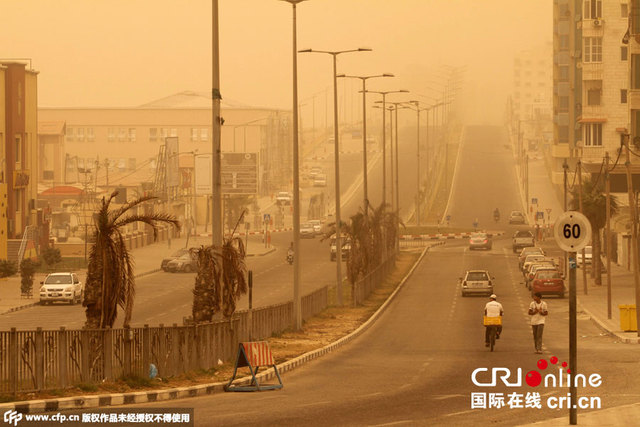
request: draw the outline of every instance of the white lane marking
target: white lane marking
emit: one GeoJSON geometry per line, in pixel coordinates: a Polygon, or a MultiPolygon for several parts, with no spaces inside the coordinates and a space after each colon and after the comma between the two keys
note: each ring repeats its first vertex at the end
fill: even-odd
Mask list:
{"type": "Polygon", "coordinates": [[[443,400],[458,397],[463,397],[466,395],[460,394],[453,394],[451,395],[438,395],[433,397],[434,400],[443,400]]]}
{"type": "Polygon", "coordinates": [[[388,426],[404,424],[412,424],[416,421],[412,420],[401,420],[403,421],[398,421],[387,423],[371,425],[368,426],[372,427],[375,427],[388,426]]]}
{"type": "Polygon", "coordinates": [[[456,413],[447,414],[443,415],[443,417],[447,417],[459,415],[465,414],[473,412],[476,412],[476,410],[466,410],[468,411],[454,412],[456,413]]]}
{"type": "Polygon", "coordinates": [[[311,406],[317,405],[321,405],[333,403],[330,401],[321,401],[319,402],[315,402],[304,404],[300,404],[296,406],[300,407],[311,406]]]}
{"type": "Polygon", "coordinates": [[[359,397],[371,397],[378,396],[384,394],[381,392],[374,392],[376,393],[372,393],[358,396],[359,397]]]}

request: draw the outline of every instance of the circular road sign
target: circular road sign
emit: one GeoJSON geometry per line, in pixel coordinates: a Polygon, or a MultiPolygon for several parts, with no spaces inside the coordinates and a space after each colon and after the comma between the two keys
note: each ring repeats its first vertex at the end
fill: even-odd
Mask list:
{"type": "Polygon", "coordinates": [[[554,228],[554,234],[555,240],[559,247],[565,251],[572,252],[576,252],[581,250],[588,245],[591,240],[592,231],[590,223],[586,216],[579,212],[573,211],[567,211],[560,215],[556,220],[554,228]]]}

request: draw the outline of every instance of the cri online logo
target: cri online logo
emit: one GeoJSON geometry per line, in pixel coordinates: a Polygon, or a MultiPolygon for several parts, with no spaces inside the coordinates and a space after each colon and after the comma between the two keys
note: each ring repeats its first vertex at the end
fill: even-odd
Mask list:
{"type": "MultiPolygon", "coordinates": [[[[540,385],[544,382],[544,387],[568,387],[573,383],[576,387],[581,386],[599,387],[602,383],[602,377],[598,374],[591,374],[588,377],[582,374],[577,374],[572,379],[571,370],[567,369],[567,362],[563,362],[558,366],[558,358],[554,356],[547,361],[546,359],[539,359],[537,363],[537,368],[541,371],[545,371],[550,365],[556,365],[558,368],[558,374],[547,373],[543,376],[538,370],[532,370],[526,373],[525,378],[525,382],[531,387],[536,387],[540,385]]],[[[491,369],[489,381],[477,378],[484,372],[489,372],[489,368],[478,368],[473,371],[471,377],[472,381],[476,386],[483,387],[495,387],[499,378],[506,387],[522,387],[522,369],[518,367],[514,376],[510,369],[505,367],[495,367],[491,369]]]]}

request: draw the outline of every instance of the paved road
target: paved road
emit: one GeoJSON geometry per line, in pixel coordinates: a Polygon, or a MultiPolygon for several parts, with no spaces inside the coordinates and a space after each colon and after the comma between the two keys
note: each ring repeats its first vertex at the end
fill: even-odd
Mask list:
{"type": "MultiPolygon", "coordinates": [[[[516,257],[511,251],[508,238],[498,238],[492,251],[470,252],[463,241],[451,242],[432,250],[424,259],[398,297],[372,328],[348,345],[285,376],[283,391],[259,393],[231,393],[163,403],[139,405],[134,407],[195,407],[196,425],[474,425],[490,423],[494,425],[516,425],[557,417],[568,412],[547,407],[547,399],[565,396],[568,389],[521,386],[486,388],[475,386],[471,381],[471,374],[476,368],[507,367],[514,373],[521,367],[523,374],[535,369],[540,358],[558,357],[559,362],[568,360],[568,304],[566,299],[548,299],[549,314],[544,336],[545,355],[535,355],[526,310],[530,297],[521,282],[516,257]],[[486,298],[461,298],[457,279],[465,269],[486,268],[495,276],[495,290],[505,309],[505,329],[492,354],[483,345],[482,311],[486,298]],[[522,393],[533,392],[540,392],[543,408],[499,409],[471,409],[471,392],[522,393]]],[[[640,396],[640,386],[636,380],[638,347],[615,343],[612,337],[604,336],[585,316],[579,316],[578,323],[580,373],[599,373],[603,379],[601,387],[581,389],[579,394],[599,398],[603,408],[637,401],[640,396]]],[[[507,182],[512,173],[509,163],[509,151],[500,149],[500,135],[495,128],[477,128],[465,144],[462,162],[473,156],[481,167],[461,168],[455,194],[456,215],[464,222],[478,211],[490,213],[497,200],[505,206],[516,206],[519,195],[509,190],[502,191],[499,199],[491,199],[492,186],[482,186],[481,175],[487,183],[507,182]],[[480,181],[480,190],[463,191],[461,186],[471,181],[480,181]]]]}

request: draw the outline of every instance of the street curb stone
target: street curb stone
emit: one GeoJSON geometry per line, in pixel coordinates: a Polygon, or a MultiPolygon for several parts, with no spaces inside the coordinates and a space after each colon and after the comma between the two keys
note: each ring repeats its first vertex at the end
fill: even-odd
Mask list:
{"type": "MultiPolygon", "coordinates": [[[[127,404],[155,402],[207,395],[224,391],[224,387],[228,381],[193,386],[153,390],[141,392],[117,393],[102,395],[76,396],[52,399],[13,402],[0,404],[0,412],[13,410],[22,413],[48,412],[63,409],[84,409],[127,404]]],[[[368,329],[388,307],[402,289],[430,248],[446,244],[443,240],[425,248],[410,270],[403,278],[394,291],[370,318],[353,332],[319,349],[314,350],[277,365],[278,371],[283,374],[296,368],[307,362],[329,353],[350,342],[368,329]]],[[[269,369],[255,376],[261,382],[276,378],[274,369],[269,369]]],[[[249,384],[252,378],[247,376],[234,381],[238,384],[249,384]]]]}
{"type": "Polygon", "coordinates": [[[640,344],[640,338],[628,338],[623,336],[616,332],[609,329],[598,317],[593,315],[589,310],[584,307],[584,305],[578,302],[578,308],[586,313],[594,322],[599,328],[605,332],[614,336],[621,342],[627,344],[640,344]]]}

